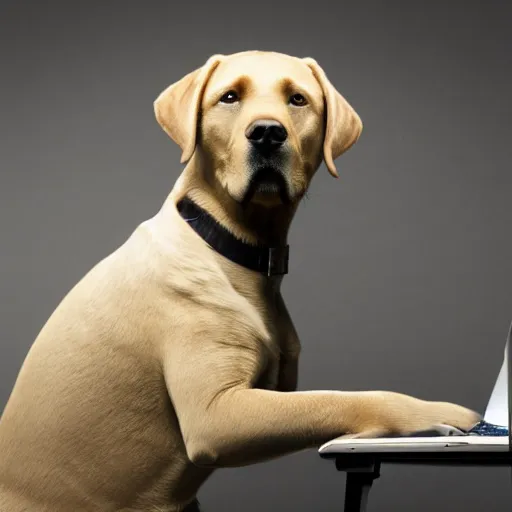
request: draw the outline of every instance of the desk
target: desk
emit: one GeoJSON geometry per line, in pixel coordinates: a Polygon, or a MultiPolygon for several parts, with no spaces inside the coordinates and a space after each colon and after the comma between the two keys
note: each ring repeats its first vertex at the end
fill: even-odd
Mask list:
{"type": "Polygon", "coordinates": [[[322,458],[334,460],[337,471],[343,471],[347,473],[344,512],[365,512],[369,492],[374,480],[380,476],[381,464],[403,464],[449,466],[484,466],[489,467],[512,466],[512,452],[451,452],[447,450],[440,452],[425,452],[409,453],[405,452],[357,453],[335,453],[321,454],[322,458]]]}

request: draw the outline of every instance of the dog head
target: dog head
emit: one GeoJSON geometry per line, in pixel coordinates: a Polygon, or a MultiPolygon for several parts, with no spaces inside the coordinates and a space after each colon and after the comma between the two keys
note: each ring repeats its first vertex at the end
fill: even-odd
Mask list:
{"type": "Polygon", "coordinates": [[[329,172],[337,178],[334,160],[354,144],[362,132],[362,124],[358,115],[332,84],[316,61],[310,58],[302,59],[272,52],[249,51],[230,55],[214,55],[203,65],[163,91],[154,103],[156,118],[164,130],[183,149],[181,163],[187,162],[199,147],[214,174],[213,178],[237,203],[253,202],[268,205],[298,201],[304,195],[315,172],[324,159],[329,172]]]}

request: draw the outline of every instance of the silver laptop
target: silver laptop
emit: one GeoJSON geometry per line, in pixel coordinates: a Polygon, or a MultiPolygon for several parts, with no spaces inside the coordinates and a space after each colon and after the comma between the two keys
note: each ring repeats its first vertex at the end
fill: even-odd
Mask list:
{"type": "Polygon", "coordinates": [[[342,453],[425,452],[453,451],[472,452],[508,452],[512,447],[511,416],[512,406],[512,382],[510,370],[512,363],[512,349],[510,349],[512,334],[512,323],[509,328],[502,366],[495,384],[482,421],[467,432],[463,432],[456,428],[448,425],[441,425],[428,432],[419,432],[406,437],[398,437],[363,439],[350,439],[336,438],[322,445],[319,450],[320,455],[342,453]]]}

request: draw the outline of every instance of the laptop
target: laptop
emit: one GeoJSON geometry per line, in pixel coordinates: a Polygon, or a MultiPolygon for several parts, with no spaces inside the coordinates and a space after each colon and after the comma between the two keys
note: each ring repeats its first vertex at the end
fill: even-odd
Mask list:
{"type": "Polygon", "coordinates": [[[507,452],[512,449],[511,415],[512,407],[512,377],[510,370],[512,363],[512,349],[510,349],[512,334],[512,322],[509,329],[501,368],[490,397],[483,419],[466,433],[450,425],[440,425],[427,432],[417,432],[405,437],[387,437],[367,439],[343,439],[342,437],[331,440],[320,447],[319,452],[322,455],[346,453],[380,453],[405,452],[409,453],[422,452],[507,452]]]}

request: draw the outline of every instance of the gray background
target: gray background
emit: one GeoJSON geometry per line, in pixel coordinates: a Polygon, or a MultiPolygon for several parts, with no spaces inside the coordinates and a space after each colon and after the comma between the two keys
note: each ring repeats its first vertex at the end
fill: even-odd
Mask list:
{"type": "MultiPolygon", "coordinates": [[[[123,242],[138,223],[156,213],[180,172],[179,151],[153,120],[152,101],[164,87],[203,63],[212,54],[258,49],[315,57],[362,117],[366,127],[358,145],[337,161],[342,179],[333,181],[323,165],[292,227],[291,271],[283,290],[304,345],[300,389],[391,389],[430,399],[450,400],[483,411],[502,359],[505,333],[512,316],[511,172],[512,46],[510,2],[326,2],[203,2],[68,2],[16,0],[0,4],[0,403],[3,409],[23,359],[33,339],[63,296],[92,266],[123,242]]],[[[261,465],[217,472],[199,493],[206,511],[340,511],[345,478],[311,450],[261,465]]],[[[371,494],[369,510],[504,510],[512,501],[507,469],[451,469],[386,467],[371,494]]]]}

